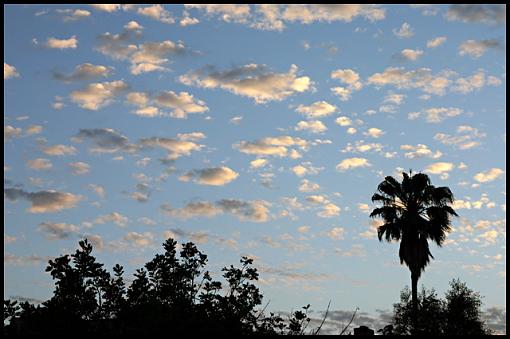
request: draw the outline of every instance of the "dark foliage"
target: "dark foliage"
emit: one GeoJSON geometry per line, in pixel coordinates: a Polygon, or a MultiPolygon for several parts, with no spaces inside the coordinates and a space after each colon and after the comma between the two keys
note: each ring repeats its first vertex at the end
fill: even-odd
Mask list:
{"type": "Polygon", "coordinates": [[[240,261],[241,267],[231,266],[222,270],[226,285],[214,280],[206,269],[207,256],[198,250],[192,242],[183,244],[178,257],[177,244],[173,239],[168,239],[163,245],[165,252],[157,255],[134,274],[134,279],[128,288],[124,283],[122,266],[116,265],[113,269],[113,276],[91,255],[92,246],[86,239],[79,242],[79,248],[74,254],[62,256],[50,261],[46,269],[55,281],[54,297],[36,307],[27,302],[19,304],[15,301],[4,300],[4,335],[35,334],[41,335],[100,334],[121,335],[125,334],[146,335],[163,334],[182,335],[197,334],[202,335],[243,334],[303,334],[310,319],[307,315],[309,305],[296,312],[287,320],[273,313],[267,315],[256,309],[262,302],[263,297],[254,283],[258,278],[257,269],[252,267],[253,260],[244,256],[240,261]]]}
{"type": "Polygon", "coordinates": [[[423,286],[421,291],[418,295],[419,309],[415,328],[414,329],[412,314],[413,316],[411,293],[408,287],[404,288],[401,292],[399,303],[394,304],[394,312],[391,324],[378,331],[385,335],[409,335],[413,334],[438,336],[436,335],[488,335],[492,333],[481,319],[481,298],[479,294],[471,290],[463,283],[458,280],[452,280],[448,291],[446,292],[445,299],[439,299],[434,289],[426,290],[423,286]]]}

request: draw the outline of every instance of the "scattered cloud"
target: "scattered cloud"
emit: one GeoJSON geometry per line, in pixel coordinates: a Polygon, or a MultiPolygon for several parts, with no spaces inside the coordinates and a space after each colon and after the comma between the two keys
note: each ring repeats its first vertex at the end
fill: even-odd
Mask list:
{"type": "Polygon", "coordinates": [[[427,48],[436,48],[445,43],[448,37],[442,36],[439,37],[435,38],[427,41],[427,48]]]}
{"type": "Polygon", "coordinates": [[[400,149],[408,152],[405,153],[405,157],[411,159],[415,159],[425,157],[436,159],[440,158],[443,155],[441,151],[437,150],[436,152],[432,152],[428,147],[428,146],[423,144],[419,144],[415,146],[409,145],[405,144],[407,145],[402,145],[401,144],[400,149]]]}
{"type": "Polygon", "coordinates": [[[114,98],[118,96],[123,92],[128,89],[128,85],[123,81],[114,81],[112,82],[95,83],[89,84],[84,90],[73,91],[70,95],[71,101],[77,104],[82,108],[95,111],[112,103],[114,98]]]}
{"type": "Polygon", "coordinates": [[[441,133],[435,133],[434,139],[446,145],[450,145],[456,148],[461,150],[465,150],[473,148],[478,146],[482,143],[478,140],[486,136],[486,134],[479,131],[478,129],[468,125],[461,125],[456,128],[457,135],[452,135],[441,133]]]}
{"type": "Polygon", "coordinates": [[[461,56],[468,55],[475,59],[480,58],[489,49],[503,49],[502,43],[497,40],[493,39],[489,39],[487,40],[468,40],[460,44],[458,49],[461,56]]]}
{"type": "Polygon", "coordinates": [[[48,39],[45,46],[49,48],[58,49],[76,49],[78,46],[78,41],[75,35],[68,39],[62,39],[52,38],[54,37],[48,38],[48,39]]]}
{"type": "Polygon", "coordinates": [[[167,24],[171,24],[175,23],[175,19],[173,18],[172,13],[166,10],[165,10],[163,6],[159,4],[154,4],[154,5],[143,7],[138,8],[137,13],[141,15],[149,17],[153,19],[167,24]]]}
{"type": "Polygon", "coordinates": [[[336,169],[339,171],[343,171],[360,167],[367,167],[371,166],[371,165],[367,159],[363,158],[353,157],[354,158],[349,158],[342,160],[338,165],[337,163],[336,169]]]}
{"type": "Polygon", "coordinates": [[[112,74],[112,68],[110,67],[99,65],[95,65],[88,63],[84,63],[76,66],[73,72],[67,75],[59,72],[54,72],[53,75],[55,79],[65,82],[71,82],[84,80],[88,80],[96,78],[107,77],[112,74]]]}
{"type": "Polygon", "coordinates": [[[77,226],[72,224],[62,223],[43,222],[39,224],[38,229],[46,234],[48,239],[53,240],[58,240],[67,239],[76,234],[80,230],[77,226]]]}
{"type": "Polygon", "coordinates": [[[483,183],[490,182],[495,180],[503,174],[504,172],[502,169],[498,168],[492,168],[486,171],[477,173],[473,178],[477,181],[481,183],[483,183]]]}
{"type": "Polygon", "coordinates": [[[97,217],[94,221],[95,224],[101,224],[112,223],[112,222],[121,227],[126,227],[128,222],[129,222],[129,218],[117,212],[112,212],[112,213],[104,215],[97,217]]]}
{"type": "Polygon", "coordinates": [[[54,167],[53,166],[50,160],[42,158],[36,158],[38,159],[28,160],[27,162],[27,166],[32,169],[35,170],[49,170],[54,167]]]}
{"type": "Polygon", "coordinates": [[[185,174],[178,179],[184,181],[188,181],[192,180],[197,183],[203,185],[222,186],[227,184],[236,179],[239,175],[238,173],[227,167],[223,166],[221,167],[209,168],[197,170],[193,170],[185,174]]]}
{"type": "Polygon", "coordinates": [[[451,21],[461,21],[467,23],[503,24],[506,24],[506,4],[456,4],[450,6],[446,14],[446,18],[451,21]]]}
{"type": "Polygon", "coordinates": [[[274,156],[283,157],[290,156],[292,159],[294,153],[289,151],[289,147],[298,147],[303,150],[308,150],[308,142],[305,140],[300,138],[288,136],[280,136],[278,137],[268,137],[260,139],[254,142],[241,141],[233,146],[241,152],[248,154],[252,154],[260,156],[274,156]]]}
{"type": "Polygon", "coordinates": [[[401,39],[404,38],[409,38],[413,36],[415,34],[413,28],[406,22],[405,21],[399,29],[393,29],[393,31],[394,35],[401,39]]]}
{"type": "Polygon", "coordinates": [[[20,76],[15,67],[8,64],[4,62],[4,80],[6,80],[10,78],[18,77],[20,76]]]}
{"type": "Polygon", "coordinates": [[[429,165],[425,170],[426,174],[427,173],[439,175],[442,180],[447,179],[449,176],[449,172],[453,170],[455,167],[455,165],[451,163],[447,162],[439,162],[429,165]]]}
{"type": "Polygon", "coordinates": [[[72,162],[74,163],[69,163],[68,165],[71,169],[73,174],[76,175],[82,175],[86,174],[90,172],[90,165],[84,162],[72,162]]]}
{"type": "Polygon", "coordinates": [[[29,192],[16,188],[4,188],[4,197],[9,201],[14,202],[20,199],[26,200],[30,202],[32,206],[27,211],[31,213],[50,213],[59,212],[65,209],[69,209],[74,207],[84,197],[65,192],[61,192],[53,190],[48,190],[33,192],[29,192]]]}
{"type": "Polygon", "coordinates": [[[326,125],[319,120],[311,120],[307,121],[299,121],[295,128],[296,131],[308,131],[312,133],[319,134],[325,132],[327,129],[326,125]]]}
{"type": "Polygon", "coordinates": [[[287,73],[278,73],[270,72],[265,65],[249,64],[243,66],[224,71],[218,71],[211,65],[196,71],[191,71],[179,77],[179,81],[186,85],[212,89],[217,88],[221,88],[231,92],[237,95],[246,96],[253,99],[256,103],[260,104],[272,101],[280,101],[297,92],[304,92],[310,90],[313,84],[310,78],[306,76],[300,77],[297,76],[298,67],[293,64],[287,73]]]}

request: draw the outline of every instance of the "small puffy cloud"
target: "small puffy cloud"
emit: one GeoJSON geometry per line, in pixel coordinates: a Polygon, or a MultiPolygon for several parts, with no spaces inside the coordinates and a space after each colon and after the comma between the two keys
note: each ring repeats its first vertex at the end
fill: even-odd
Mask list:
{"type": "Polygon", "coordinates": [[[55,11],[61,15],[62,15],[62,20],[65,22],[70,22],[86,18],[90,16],[91,14],[89,11],[81,9],[72,10],[70,9],[58,9],[55,11]]]}
{"type": "Polygon", "coordinates": [[[30,125],[26,130],[26,134],[29,135],[40,134],[42,132],[43,128],[42,126],[38,125],[30,125]]]}
{"type": "Polygon", "coordinates": [[[250,201],[246,201],[231,199],[224,199],[215,202],[215,203],[205,201],[197,202],[190,202],[184,207],[177,209],[172,208],[168,203],[161,206],[164,213],[171,216],[183,219],[186,219],[196,217],[212,217],[224,213],[234,214],[240,221],[265,222],[269,220],[269,211],[267,207],[271,205],[267,202],[262,200],[250,201]]]}
{"type": "Polygon", "coordinates": [[[100,197],[103,198],[105,197],[106,193],[106,192],[103,186],[94,184],[89,184],[88,187],[90,189],[96,194],[100,197]]]}
{"type": "Polygon", "coordinates": [[[406,60],[416,61],[423,53],[423,50],[418,50],[420,49],[415,50],[409,49],[405,49],[400,52],[400,57],[406,60]]]}
{"type": "Polygon", "coordinates": [[[84,109],[92,110],[96,110],[110,104],[116,96],[120,95],[124,91],[128,89],[128,85],[122,81],[115,81],[111,82],[95,83],[89,84],[84,90],[73,91],[70,95],[71,101],[77,104],[84,109]]]}
{"type": "Polygon", "coordinates": [[[46,43],[46,47],[56,49],[76,49],[78,44],[78,40],[77,40],[75,35],[74,34],[71,38],[67,39],[62,39],[52,38],[54,37],[48,38],[48,39],[46,43]]]}
{"type": "Polygon", "coordinates": [[[190,94],[186,92],[181,92],[178,94],[172,91],[160,93],[155,99],[155,102],[160,106],[173,109],[173,111],[169,114],[173,117],[178,118],[186,118],[188,114],[193,113],[202,113],[208,111],[209,109],[203,101],[196,99],[190,94]]]}
{"type": "Polygon", "coordinates": [[[502,49],[502,44],[498,40],[492,39],[486,40],[468,40],[460,44],[458,49],[461,56],[468,55],[475,59],[479,58],[489,49],[502,49]]]}
{"type": "Polygon", "coordinates": [[[338,165],[337,163],[336,169],[339,171],[343,171],[360,167],[367,167],[371,166],[367,159],[363,158],[353,157],[354,158],[349,158],[342,160],[338,165]]]}
{"type": "Polygon", "coordinates": [[[442,152],[440,151],[433,152],[429,149],[427,145],[421,144],[419,144],[415,146],[411,145],[402,145],[401,144],[400,149],[407,151],[405,154],[405,157],[411,159],[415,159],[419,158],[426,157],[434,159],[440,158],[442,156],[442,152]]]}
{"type": "Polygon", "coordinates": [[[75,225],[72,224],[62,223],[42,222],[44,223],[40,223],[38,229],[43,232],[47,234],[47,238],[51,240],[56,240],[67,239],[78,232],[79,228],[75,225]]]}
{"type": "Polygon", "coordinates": [[[343,116],[339,117],[335,120],[335,123],[341,126],[350,126],[352,125],[352,121],[349,117],[343,116]]]}
{"type": "Polygon", "coordinates": [[[449,175],[450,170],[451,171],[455,168],[454,164],[446,162],[438,162],[430,165],[425,169],[426,174],[427,173],[440,175],[441,180],[442,179],[447,179],[449,175]]]}
{"type": "Polygon", "coordinates": [[[4,62],[4,80],[15,77],[19,77],[20,76],[15,67],[8,64],[4,62]]]}
{"type": "Polygon", "coordinates": [[[35,170],[48,170],[52,168],[53,166],[50,160],[42,158],[36,158],[38,159],[28,160],[27,162],[27,166],[32,169],[35,170]]]}
{"type": "Polygon", "coordinates": [[[129,221],[129,218],[117,212],[113,212],[111,213],[106,215],[102,215],[96,218],[94,221],[95,224],[101,224],[110,223],[112,222],[121,227],[125,227],[129,221]]]}
{"type": "Polygon", "coordinates": [[[325,101],[318,101],[308,106],[304,105],[299,105],[296,109],[296,111],[304,115],[309,119],[315,119],[324,117],[330,115],[336,111],[337,107],[325,101]]]}
{"type": "Polygon", "coordinates": [[[172,15],[172,13],[166,10],[165,10],[163,6],[159,4],[154,4],[154,5],[143,7],[138,8],[137,13],[151,18],[158,21],[169,24],[174,24],[175,20],[172,15]]]}
{"type": "Polygon", "coordinates": [[[414,31],[410,25],[406,22],[405,21],[399,29],[393,29],[393,31],[394,35],[401,39],[404,38],[409,38],[413,36],[414,35],[414,31]]]}
{"type": "Polygon", "coordinates": [[[47,190],[35,192],[28,192],[21,189],[13,188],[4,189],[4,195],[7,200],[14,202],[20,199],[29,201],[32,205],[27,211],[31,213],[46,213],[59,212],[64,209],[72,208],[83,198],[80,196],[65,192],[61,192],[53,190],[47,190]]]}
{"type": "Polygon", "coordinates": [[[91,140],[94,145],[94,147],[90,149],[91,152],[96,153],[114,153],[121,150],[128,151],[132,151],[136,148],[135,145],[129,143],[129,140],[124,136],[112,129],[108,128],[102,128],[98,129],[80,129],[79,133],[73,138],[73,142],[81,142],[85,139],[91,140]]]}
{"type": "Polygon", "coordinates": [[[91,5],[94,9],[106,12],[110,12],[109,13],[117,11],[121,9],[121,5],[119,4],[91,4],[90,7],[91,5]]]}
{"type": "Polygon", "coordinates": [[[369,136],[373,138],[378,138],[385,134],[386,133],[377,128],[369,128],[365,133],[364,131],[364,135],[369,136]]]}
{"type": "Polygon", "coordinates": [[[369,213],[370,210],[370,206],[368,204],[362,203],[358,203],[357,205],[359,210],[363,213],[369,213]]]}
{"type": "Polygon", "coordinates": [[[90,172],[90,165],[84,162],[72,162],[74,163],[69,163],[68,165],[71,169],[73,174],[76,175],[82,175],[86,174],[90,172]]]}
{"type": "Polygon", "coordinates": [[[322,218],[330,218],[335,217],[339,215],[341,210],[340,207],[339,207],[332,203],[328,203],[323,206],[321,211],[317,213],[317,217],[318,216],[322,218]]]}
{"type": "Polygon", "coordinates": [[[222,20],[226,22],[247,23],[247,20],[251,13],[249,5],[245,4],[184,4],[186,10],[195,9],[203,11],[208,17],[217,16],[222,20]]]}
{"type": "Polygon", "coordinates": [[[165,149],[168,153],[166,160],[175,160],[183,156],[187,156],[191,154],[191,152],[200,150],[204,146],[191,141],[166,138],[151,137],[151,138],[140,139],[139,143],[142,147],[155,148],[157,147],[165,149]]]}
{"type": "Polygon", "coordinates": [[[242,153],[258,155],[259,156],[269,156],[267,155],[282,157],[289,156],[293,158],[293,149],[289,153],[289,147],[298,147],[304,150],[308,149],[308,142],[305,140],[300,138],[288,136],[281,136],[277,137],[268,137],[257,140],[253,142],[242,141],[232,146],[237,149],[242,153]]]}
{"type": "Polygon", "coordinates": [[[307,121],[299,121],[295,128],[296,131],[304,131],[302,130],[308,131],[312,133],[321,133],[326,132],[327,128],[325,124],[318,120],[311,120],[307,121]]]}
{"type": "Polygon", "coordinates": [[[299,233],[305,233],[309,232],[310,228],[310,226],[304,225],[299,227],[297,228],[299,229],[297,229],[299,233]]]}
{"type": "Polygon", "coordinates": [[[375,5],[357,4],[312,4],[308,5],[288,5],[285,9],[282,16],[284,20],[293,22],[298,21],[305,24],[309,24],[316,21],[323,22],[330,22],[339,21],[350,22],[356,17],[360,16],[371,21],[378,21],[385,18],[385,10],[375,5]]]}
{"type": "Polygon", "coordinates": [[[325,234],[328,236],[328,237],[334,240],[343,240],[344,238],[345,229],[340,227],[337,227],[333,228],[325,234]]]}
{"type": "Polygon", "coordinates": [[[95,65],[88,63],[84,63],[76,66],[73,72],[69,74],[63,74],[59,72],[54,72],[54,78],[61,81],[68,82],[93,79],[96,78],[107,77],[111,74],[112,70],[110,67],[99,65],[95,65]]]}
{"type": "Polygon", "coordinates": [[[345,84],[349,85],[356,89],[360,89],[362,86],[361,82],[359,81],[360,79],[359,74],[351,69],[337,69],[339,70],[332,71],[330,75],[331,79],[339,80],[340,81],[345,84]]]}
{"type": "Polygon", "coordinates": [[[347,129],[347,133],[352,135],[356,133],[357,131],[355,128],[351,127],[347,129]]]}
{"type": "Polygon", "coordinates": [[[20,128],[16,128],[12,126],[8,125],[7,125],[5,126],[4,127],[4,142],[6,142],[13,138],[17,138],[21,136],[22,132],[22,129],[20,128]]]}
{"type": "Polygon", "coordinates": [[[439,123],[443,121],[448,118],[454,117],[463,114],[464,110],[460,108],[450,107],[449,108],[445,107],[435,107],[426,109],[421,112],[415,112],[409,113],[408,118],[412,120],[416,119],[420,116],[425,115],[425,120],[429,123],[439,123]]]}
{"type": "Polygon", "coordinates": [[[495,180],[503,174],[504,172],[502,169],[498,168],[492,168],[486,171],[477,173],[473,178],[477,181],[481,183],[484,183],[489,182],[495,180]]]}
{"type": "Polygon", "coordinates": [[[183,27],[194,25],[200,23],[199,19],[190,17],[188,11],[187,13],[185,10],[184,15],[179,22],[180,26],[183,27]]]}
{"type": "Polygon", "coordinates": [[[142,248],[150,246],[153,243],[154,239],[154,235],[150,232],[139,233],[135,232],[129,232],[122,238],[126,241],[131,242],[138,248],[142,248]]]}
{"type": "Polygon", "coordinates": [[[445,36],[441,36],[427,41],[427,48],[434,48],[438,47],[446,42],[447,38],[445,36]]]}
{"type": "Polygon", "coordinates": [[[75,147],[71,146],[61,145],[63,144],[56,144],[58,145],[49,146],[45,146],[41,147],[42,152],[47,155],[55,156],[74,155],[77,151],[75,147]]]}
{"type": "Polygon", "coordinates": [[[236,125],[239,125],[241,122],[243,118],[242,116],[236,116],[232,118],[229,121],[229,123],[236,125]]]}
{"type": "Polygon", "coordinates": [[[303,179],[299,187],[299,191],[302,192],[314,192],[319,190],[322,188],[316,183],[310,182],[309,180],[305,179],[303,179]]]}
{"type": "Polygon", "coordinates": [[[268,160],[266,159],[259,158],[250,162],[250,167],[253,168],[259,168],[263,167],[268,164],[268,160]]]}
{"type": "Polygon", "coordinates": [[[455,80],[455,85],[451,89],[452,91],[457,92],[464,94],[471,93],[471,92],[479,90],[485,86],[485,85],[498,86],[501,84],[501,80],[494,76],[490,76],[486,79],[484,69],[480,69],[471,76],[465,78],[461,77],[455,80]]]}
{"type": "Polygon", "coordinates": [[[375,73],[368,78],[368,84],[374,85],[379,87],[387,85],[392,85],[400,89],[407,89],[418,88],[429,94],[444,95],[451,81],[449,78],[452,74],[451,71],[443,71],[435,75],[432,74],[430,68],[421,68],[410,71],[406,71],[402,68],[390,67],[385,69],[382,73],[375,73]]]}
{"type": "Polygon", "coordinates": [[[291,169],[294,174],[300,177],[307,175],[315,175],[319,173],[323,168],[315,167],[309,162],[304,162],[299,165],[295,166],[291,169]]]}
{"type": "Polygon", "coordinates": [[[450,6],[446,14],[446,18],[451,21],[460,21],[468,23],[506,24],[506,4],[455,4],[450,6]]]}
{"type": "Polygon", "coordinates": [[[212,89],[217,88],[221,88],[231,92],[237,95],[246,96],[253,99],[258,104],[265,103],[271,101],[281,101],[297,92],[304,92],[312,89],[312,81],[308,76],[297,77],[298,66],[292,64],[288,73],[278,73],[270,72],[265,65],[249,64],[243,66],[224,71],[218,71],[212,66],[207,67],[196,71],[189,72],[179,77],[179,81],[186,85],[212,89]]]}
{"type": "Polygon", "coordinates": [[[182,181],[187,181],[192,180],[197,183],[204,185],[221,186],[225,185],[229,183],[237,178],[239,174],[228,167],[223,166],[221,167],[210,168],[195,170],[188,172],[179,178],[182,181]]]}
{"type": "Polygon", "coordinates": [[[134,21],[129,21],[124,27],[124,29],[131,31],[139,31],[143,29],[144,27],[139,24],[138,22],[134,21]]]}
{"type": "Polygon", "coordinates": [[[467,125],[459,125],[456,131],[458,135],[452,135],[441,133],[435,133],[434,139],[446,145],[450,145],[455,147],[461,150],[466,150],[478,146],[482,143],[478,140],[486,136],[486,134],[478,131],[478,129],[467,125]]]}

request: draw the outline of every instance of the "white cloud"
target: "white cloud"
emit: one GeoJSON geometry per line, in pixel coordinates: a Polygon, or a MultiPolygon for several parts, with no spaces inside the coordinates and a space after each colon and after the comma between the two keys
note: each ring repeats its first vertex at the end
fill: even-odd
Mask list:
{"type": "Polygon", "coordinates": [[[123,27],[127,30],[135,31],[139,31],[143,29],[145,27],[141,26],[138,22],[131,20],[133,21],[130,21],[123,27]]]}
{"type": "Polygon", "coordinates": [[[343,171],[360,167],[366,167],[371,166],[367,159],[363,158],[353,157],[354,158],[349,158],[342,160],[338,165],[337,163],[336,169],[339,171],[343,171]]]}
{"type": "Polygon", "coordinates": [[[131,242],[133,242],[137,248],[141,248],[150,246],[153,242],[154,238],[154,235],[150,232],[139,233],[135,232],[129,232],[122,238],[125,240],[131,242]]]}
{"type": "Polygon", "coordinates": [[[385,134],[386,133],[377,128],[369,128],[365,133],[364,131],[364,135],[369,136],[373,138],[378,138],[385,134]]]}
{"type": "Polygon", "coordinates": [[[15,77],[19,77],[20,76],[15,67],[8,64],[4,62],[4,80],[15,77]]]}
{"type": "Polygon", "coordinates": [[[339,117],[335,120],[335,123],[341,126],[350,126],[352,125],[352,121],[349,117],[343,116],[339,117]]]}
{"type": "Polygon", "coordinates": [[[155,97],[155,103],[162,107],[168,108],[172,108],[174,110],[169,114],[175,118],[187,118],[187,115],[193,113],[203,113],[209,110],[209,109],[204,102],[195,98],[190,94],[186,92],[181,92],[178,94],[172,91],[167,91],[169,92],[164,92],[155,97]]]}
{"type": "Polygon", "coordinates": [[[289,152],[288,147],[294,146],[306,150],[308,147],[308,142],[304,139],[288,136],[281,136],[277,137],[268,137],[252,142],[242,141],[232,146],[237,149],[242,153],[259,155],[260,156],[265,156],[269,155],[273,156],[284,157],[288,156],[292,157],[293,152],[289,152]]]}
{"type": "Polygon", "coordinates": [[[56,12],[62,15],[62,20],[65,22],[70,22],[78,20],[89,17],[91,14],[89,11],[81,9],[72,10],[70,9],[57,9],[56,12]]]}
{"type": "Polygon", "coordinates": [[[104,198],[106,194],[106,192],[103,186],[94,184],[89,184],[88,187],[89,188],[95,192],[99,197],[104,198]]]}
{"type": "Polygon", "coordinates": [[[28,160],[27,162],[27,166],[32,169],[35,170],[48,170],[52,168],[53,166],[50,160],[42,158],[36,158],[38,159],[28,160]]]}
{"type": "Polygon", "coordinates": [[[114,82],[94,83],[90,84],[83,90],[73,91],[70,95],[71,101],[78,104],[82,108],[90,110],[96,110],[110,104],[116,96],[120,95],[124,91],[128,89],[128,85],[122,81],[112,81],[114,82]]]}
{"type": "Polygon", "coordinates": [[[335,217],[339,215],[341,210],[339,207],[332,203],[328,203],[322,207],[322,211],[321,211],[316,215],[322,218],[330,218],[335,217]]]}
{"type": "Polygon", "coordinates": [[[27,192],[23,190],[15,188],[4,189],[4,195],[7,200],[12,201],[16,201],[20,199],[28,200],[32,205],[27,211],[31,213],[46,213],[59,212],[64,209],[73,208],[82,198],[82,196],[76,195],[69,193],[52,190],[33,192],[27,192]]]}
{"type": "Polygon", "coordinates": [[[102,215],[98,217],[94,220],[94,223],[99,224],[103,224],[112,222],[121,227],[125,227],[129,221],[129,218],[117,212],[113,212],[111,213],[106,215],[102,215]]]}
{"type": "Polygon", "coordinates": [[[350,4],[312,4],[310,5],[288,5],[283,12],[283,19],[291,22],[298,21],[305,24],[309,24],[316,21],[325,22],[341,21],[350,22],[359,15],[371,21],[378,21],[385,18],[385,10],[374,5],[350,4]]]}
{"type": "Polygon", "coordinates": [[[438,162],[430,165],[425,169],[426,174],[427,173],[440,175],[440,178],[444,180],[448,178],[449,176],[449,172],[453,170],[455,167],[455,165],[451,163],[445,162],[438,162]]]}
{"type": "Polygon", "coordinates": [[[423,54],[423,50],[418,50],[420,49],[415,50],[409,49],[405,49],[400,52],[400,56],[405,59],[413,61],[415,61],[423,54]]]}
{"type": "Polygon", "coordinates": [[[325,101],[318,101],[308,106],[300,105],[297,107],[296,111],[304,115],[309,119],[315,119],[325,117],[330,115],[336,111],[337,107],[325,101]]]}
{"type": "Polygon", "coordinates": [[[393,30],[394,35],[398,37],[399,38],[409,38],[413,36],[414,35],[414,31],[410,25],[406,22],[404,22],[401,27],[397,30],[396,28],[394,29],[393,30]]]}
{"type": "Polygon", "coordinates": [[[187,181],[192,180],[197,183],[204,185],[222,186],[227,184],[236,179],[239,174],[228,167],[222,166],[223,167],[209,168],[199,170],[195,170],[188,172],[178,179],[182,181],[187,181]]]}
{"type": "Polygon", "coordinates": [[[327,127],[321,121],[317,120],[310,120],[308,121],[300,121],[295,128],[296,131],[300,131],[304,130],[308,131],[312,133],[322,133],[326,131],[327,127]]]}
{"type": "Polygon", "coordinates": [[[484,183],[496,180],[497,178],[501,176],[504,172],[502,169],[498,168],[492,168],[486,171],[477,173],[473,178],[477,181],[481,183],[484,183]]]}
{"type": "Polygon", "coordinates": [[[343,240],[345,231],[344,228],[338,227],[334,227],[336,228],[333,228],[329,231],[326,233],[328,237],[334,240],[343,240]]]}
{"type": "Polygon", "coordinates": [[[489,49],[501,49],[502,47],[501,43],[497,40],[493,39],[489,39],[487,40],[468,40],[464,42],[459,45],[459,55],[463,56],[468,55],[475,59],[479,58],[489,49]]]}
{"type": "Polygon", "coordinates": [[[110,67],[99,65],[95,65],[88,63],[77,65],[74,70],[71,74],[66,75],[59,72],[54,72],[54,78],[58,80],[66,82],[70,82],[82,80],[87,80],[100,77],[107,77],[112,73],[112,68],[110,67]]]}
{"type": "Polygon", "coordinates": [[[314,192],[319,190],[322,188],[316,183],[310,182],[309,180],[305,179],[303,179],[299,187],[299,191],[302,192],[314,192]]]}
{"type": "Polygon", "coordinates": [[[78,40],[77,40],[75,35],[72,36],[72,37],[68,39],[64,39],[48,38],[46,45],[48,48],[61,49],[76,49],[78,44],[78,40]]]}
{"type": "Polygon", "coordinates": [[[165,10],[163,6],[159,4],[155,4],[150,6],[138,8],[137,13],[151,18],[167,24],[172,24],[176,21],[175,20],[172,15],[172,13],[166,10],[165,10]]]}
{"type": "Polygon", "coordinates": [[[455,147],[461,150],[465,150],[473,148],[478,146],[482,143],[478,140],[486,136],[486,134],[478,131],[478,129],[467,125],[461,125],[456,128],[457,136],[453,136],[448,134],[440,133],[435,133],[434,139],[446,145],[450,145],[455,147]]]}
{"type": "Polygon", "coordinates": [[[71,167],[73,175],[81,175],[86,174],[90,172],[90,165],[84,162],[75,162],[67,164],[71,167]]]}
{"type": "Polygon", "coordinates": [[[441,36],[427,41],[427,48],[435,48],[445,43],[447,39],[445,36],[441,36]]]}
{"type": "Polygon", "coordinates": [[[307,175],[315,175],[319,173],[323,168],[315,167],[309,162],[303,162],[305,163],[301,163],[301,165],[297,165],[292,168],[292,172],[296,175],[300,177],[307,175]]]}
{"type": "Polygon", "coordinates": [[[78,232],[79,228],[75,225],[71,224],[61,223],[44,222],[40,223],[38,229],[43,232],[47,234],[47,238],[51,240],[67,239],[78,232]]]}
{"type": "Polygon", "coordinates": [[[42,126],[38,125],[30,125],[26,130],[26,134],[29,135],[40,134],[42,132],[43,128],[42,126]]]}
{"type": "Polygon", "coordinates": [[[75,147],[58,144],[58,145],[49,146],[45,146],[41,147],[42,152],[46,154],[47,155],[55,156],[74,155],[77,151],[75,147]]]}
{"type": "Polygon", "coordinates": [[[91,4],[90,7],[91,5],[94,9],[103,11],[111,13],[121,9],[121,5],[119,4],[91,4]]]}
{"type": "Polygon", "coordinates": [[[266,159],[259,158],[250,162],[250,167],[253,168],[259,168],[263,167],[268,164],[268,160],[266,159]]]}
{"type": "Polygon", "coordinates": [[[4,142],[6,142],[13,138],[17,138],[21,136],[22,132],[22,129],[20,128],[16,128],[12,126],[8,125],[7,125],[5,126],[4,127],[4,142]]]}
{"type": "Polygon", "coordinates": [[[269,101],[280,101],[297,92],[304,92],[312,89],[312,82],[310,78],[306,76],[300,77],[297,76],[298,67],[293,64],[287,73],[276,73],[268,71],[265,65],[250,64],[222,72],[215,70],[212,66],[199,70],[189,72],[179,77],[179,81],[184,84],[190,86],[196,86],[204,88],[221,88],[229,91],[235,94],[252,98],[258,104],[265,103],[269,101]]]}
{"type": "Polygon", "coordinates": [[[442,152],[440,151],[433,152],[429,149],[427,145],[421,144],[419,144],[415,146],[409,145],[401,145],[400,148],[401,149],[409,152],[404,153],[406,158],[414,159],[419,158],[426,157],[434,159],[440,158],[442,156],[442,152]]]}

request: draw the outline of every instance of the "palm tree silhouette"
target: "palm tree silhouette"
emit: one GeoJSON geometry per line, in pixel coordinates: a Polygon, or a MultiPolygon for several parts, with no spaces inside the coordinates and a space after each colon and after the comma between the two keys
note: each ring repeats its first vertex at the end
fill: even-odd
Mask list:
{"type": "Polygon", "coordinates": [[[377,189],[379,193],[375,193],[372,197],[372,202],[382,203],[382,207],[374,208],[369,217],[382,217],[384,224],[378,227],[378,237],[381,242],[384,237],[389,243],[393,240],[400,241],[399,255],[401,263],[405,263],[411,272],[412,290],[413,323],[416,324],[418,307],[417,290],[418,279],[433,256],[429,250],[428,239],[434,241],[440,248],[446,238],[446,234],[451,230],[451,216],[458,216],[456,212],[448,205],[454,202],[453,194],[448,187],[436,187],[432,185],[428,176],[422,173],[413,174],[410,169],[409,175],[403,171],[403,179],[401,184],[391,176],[387,176],[384,181],[379,184],[377,189]]]}

